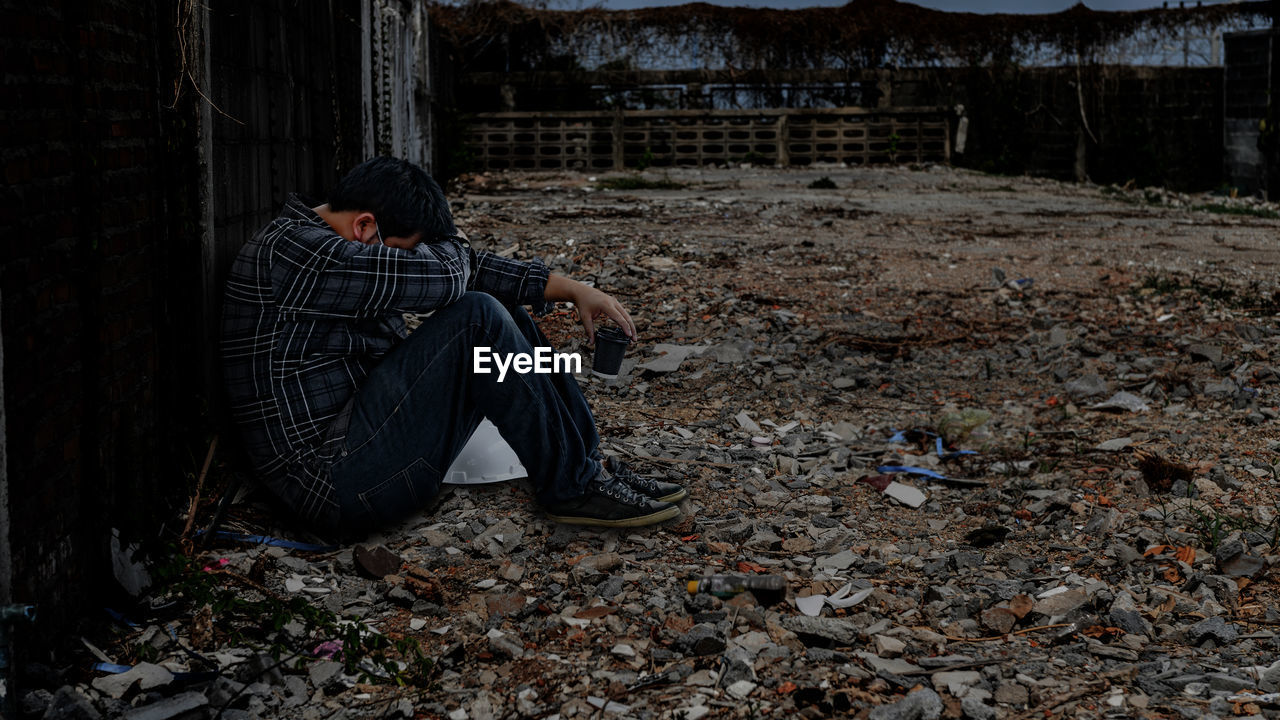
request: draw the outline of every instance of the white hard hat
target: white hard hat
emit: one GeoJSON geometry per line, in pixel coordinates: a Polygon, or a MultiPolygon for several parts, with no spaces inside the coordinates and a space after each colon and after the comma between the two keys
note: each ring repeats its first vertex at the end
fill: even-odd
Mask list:
{"type": "Polygon", "coordinates": [[[527,472],[515,452],[502,437],[495,425],[486,418],[482,420],[444,476],[443,483],[462,485],[499,482],[527,476],[527,472]]]}

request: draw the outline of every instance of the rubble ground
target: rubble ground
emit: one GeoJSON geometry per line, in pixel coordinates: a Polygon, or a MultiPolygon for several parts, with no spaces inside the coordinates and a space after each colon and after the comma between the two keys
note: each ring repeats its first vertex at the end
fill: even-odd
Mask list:
{"type": "MultiPolygon", "coordinates": [[[[466,178],[451,192],[458,222],[478,246],[548,264],[615,293],[630,309],[640,333],[616,382],[581,376],[609,453],[644,471],[689,485],[682,518],[657,528],[610,531],[555,526],[542,518],[522,481],[450,488],[422,515],[359,546],[321,552],[227,543],[199,556],[213,580],[248,599],[299,598],[356,626],[319,626],[294,620],[238,631],[229,606],[189,608],[170,622],[141,618],[98,652],[136,674],[73,673],[22,698],[33,716],[73,710],[131,717],[432,718],[765,718],[1280,717],[1278,416],[1280,223],[1272,205],[980,174],[939,166],[861,169],[688,169],[643,175],[668,189],[605,189],[601,175],[488,173],[466,178]],[[788,581],[784,601],[688,594],[685,582],[716,573],[776,574],[788,581]],[[341,655],[365,632],[415,641],[428,662],[417,676],[341,655]]],[[[561,309],[542,322],[561,350],[587,350],[570,311],[561,309]]],[[[241,502],[223,527],[285,535],[241,502]]]]}

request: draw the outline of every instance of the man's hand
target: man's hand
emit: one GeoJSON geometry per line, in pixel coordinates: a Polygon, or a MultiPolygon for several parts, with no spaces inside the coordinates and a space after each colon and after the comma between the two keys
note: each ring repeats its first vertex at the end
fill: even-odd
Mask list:
{"type": "Polygon", "coordinates": [[[597,320],[606,317],[613,320],[630,338],[635,339],[635,329],[633,321],[623,305],[617,300],[605,292],[559,275],[550,274],[544,293],[545,300],[554,302],[565,301],[574,303],[588,337],[588,342],[593,344],[596,324],[597,320]]]}

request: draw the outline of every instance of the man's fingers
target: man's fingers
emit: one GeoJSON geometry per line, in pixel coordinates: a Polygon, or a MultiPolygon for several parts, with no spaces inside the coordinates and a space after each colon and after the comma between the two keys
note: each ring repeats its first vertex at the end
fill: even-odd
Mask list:
{"type": "Polygon", "coordinates": [[[629,337],[634,340],[636,336],[636,332],[634,323],[631,317],[624,307],[619,302],[618,307],[625,322],[622,326],[626,329],[629,337]]]}
{"type": "Polygon", "coordinates": [[[581,320],[587,335],[589,346],[594,346],[594,338],[595,332],[594,319],[591,313],[585,312],[581,312],[581,320]]]}
{"type": "Polygon", "coordinates": [[[609,316],[630,338],[634,339],[635,332],[634,325],[626,311],[621,305],[615,301],[609,309],[609,316]]]}

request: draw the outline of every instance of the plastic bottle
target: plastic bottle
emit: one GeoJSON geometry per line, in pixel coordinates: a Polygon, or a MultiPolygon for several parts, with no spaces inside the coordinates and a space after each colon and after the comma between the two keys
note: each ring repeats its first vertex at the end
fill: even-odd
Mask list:
{"type": "Polygon", "coordinates": [[[784,577],[772,575],[712,575],[688,582],[687,589],[690,594],[704,593],[723,598],[729,598],[749,590],[761,604],[775,604],[785,598],[787,583],[784,577]]]}
{"type": "Polygon", "coordinates": [[[974,408],[966,408],[960,411],[944,413],[938,420],[936,424],[938,432],[948,444],[962,442],[970,438],[971,434],[984,425],[993,416],[990,412],[982,409],[974,408]]]}

